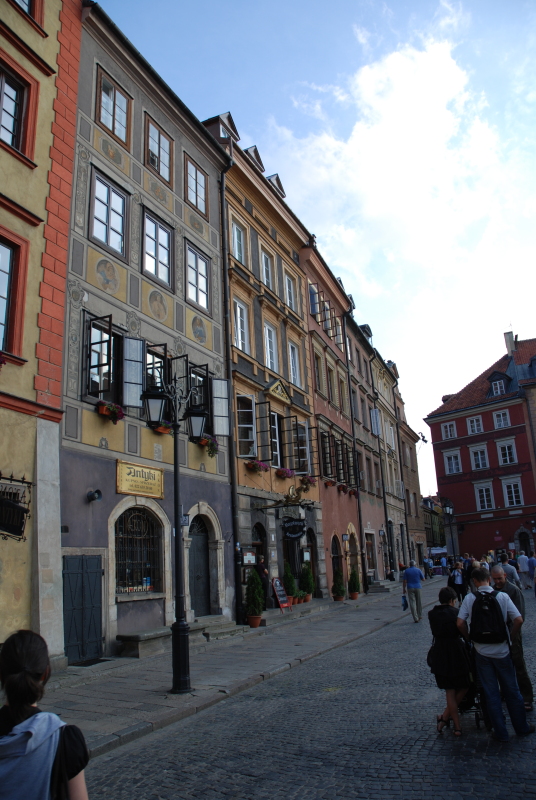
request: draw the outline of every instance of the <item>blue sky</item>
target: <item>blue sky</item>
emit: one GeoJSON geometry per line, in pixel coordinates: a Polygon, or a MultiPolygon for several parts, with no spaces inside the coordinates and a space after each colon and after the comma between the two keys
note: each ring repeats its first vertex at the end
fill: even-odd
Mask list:
{"type": "MultiPolygon", "coordinates": [[[[398,364],[408,420],[415,430],[429,432],[422,418],[441,403],[441,395],[457,391],[504,353],[503,332],[511,329],[522,338],[536,337],[534,302],[536,247],[536,2],[495,0],[384,2],[373,0],[270,0],[186,3],[169,0],[102,0],[102,7],[200,119],[231,110],[244,147],[257,144],[268,173],[279,172],[290,205],[317,237],[318,247],[356,301],[358,321],[371,324],[376,348],[398,364]]],[[[436,490],[430,445],[422,445],[419,454],[422,492],[436,490]]]]}

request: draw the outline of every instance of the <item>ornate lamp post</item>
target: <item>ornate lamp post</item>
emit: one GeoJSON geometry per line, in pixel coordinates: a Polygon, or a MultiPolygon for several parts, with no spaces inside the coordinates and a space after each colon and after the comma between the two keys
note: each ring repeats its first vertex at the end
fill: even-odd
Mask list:
{"type": "Polygon", "coordinates": [[[451,539],[452,554],[453,558],[456,556],[454,543],[454,539],[452,529],[452,518],[454,514],[454,510],[452,502],[449,499],[443,498],[442,504],[444,513],[448,516],[450,537],[451,539]]]}

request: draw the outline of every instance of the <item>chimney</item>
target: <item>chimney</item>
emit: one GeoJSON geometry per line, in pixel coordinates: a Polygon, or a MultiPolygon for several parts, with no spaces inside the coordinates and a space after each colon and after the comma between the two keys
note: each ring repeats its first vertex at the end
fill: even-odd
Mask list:
{"type": "Polygon", "coordinates": [[[504,332],[504,336],[507,352],[510,357],[516,351],[517,339],[517,335],[514,340],[513,332],[504,332]]]}

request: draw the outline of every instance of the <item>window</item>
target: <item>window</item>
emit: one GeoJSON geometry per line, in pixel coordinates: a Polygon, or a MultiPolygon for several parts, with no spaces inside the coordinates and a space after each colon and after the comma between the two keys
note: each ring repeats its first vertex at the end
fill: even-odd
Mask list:
{"type": "Polygon", "coordinates": [[[494,508],[494,501],[492,487],[492,483],[487,484],[480,484],[475,486],[475,490],[477,505],[477,510],[484,511],[494,508]]]}
{"type": "Polygon", "coordinates": [[[369,367],[368,363],[365,358],[364,360],[363,358],[363,364],[364,376],[367,382],[369,382],[369,367]]]}
{"type": "Polygon", "coordinates": [[[314,284],[309,284],[309,293],[310,311],[311,315],[317,318],[320,310],[319,293],[317,288],[314,284]]]}
{"type": "Polygon", "coordinates": [[[367,422],[369,419],[369,417],[367,413],[367,406],[366,402],[364,398],[361,398],[361,420],[365,428],[367,428],[367,422]]]}
{"type": "Polygon", "coordinates": [[[467,419],[467,426],[469,435],[481,433],[483,430],[482,423],[482,419],[479,415],[478,417],[470,418],[467,419]]]}
{"type": "Polygon", "coordinates": [[[270,433],[272,456],[272,466],[277,467],[283,467],[283,460],[281,444],[281,418],[276,412],[271,412],[270,427],[270,433]]]}
{"type": "Polygon", "coordinates": [[[323,307],[322,319],[324,331],[331,337],[332,333],[331,308],[329,302],[325,301],[324,300],[323,307]]]}
{"type": "Polygon", "coordinates": [[[369,492],[374,492],[374,487],[372,475],[372,466],[370,458],[366,458],[366,468],[367,484],[367,488],[369,492]]]}
{"type": "Polygon", "coordinates": [[[235,299],[234,302],[234,345],[239,349],[247,353],[249,352],[248,319],[248,308],[242,303],[235,299]]]}
{"type": "Polygon", "coordinates": [[[289,275],[285,273],[285,286],[286,300],[288,307],[295,312],[297,308],[296,303],[296,295],[295,282],[293,278],[289,275]]]}
{"type": "Polygon", "coordinates": [[[523,506],[523,500],[520,480],[516,479],[516,480],[509,479],[503,481],[503,488],[505,503],[507,507],[523,506]]]}
{"type": "Polygon", "coordinates": [[[31,13],[31,0],[15,0],[15,1],[26,13],[30,15],[31,13]]]}
{"type": "Polygon", "coordinates": [[[245,236],[243,228],[233,221],[232,226],[232,238],[233,254],[234,258],[242,264],[245,264],[245,236]]]}
{"type": "Polygon", "coordinates": [[[15,255],[15,249],[1,242],[0,243],[0,351],[8,349],[9,314],[9,299],[10,295],[11,279],[13,271],[15,255]]]}
{"type": "Polygon", "coordinates": [[[165,376],[164,372],[165,368],[165,359],[163,355],[147,348],[146,355],[145,369],[146,371],[146,385],[148,389],[163,387],[165,380],[165,376]]]}
{"type": "Polygon", "coordinates": [[[187,247],[188,286],[188,299],[204,309],[208,310],[208,259],[204,257],[190,246],[187,247]]]}
{"type": "Polygon", "coordinates": [[[200,169],[191,159],[185,156],[186,166],[186,189],[185,194],[188,203],[199,211],[203,216],[207,217],[207,188],[208,178],[205,172],[200,169]]]}
{"type": "Polygon", "coordinates": [[[120,402],[118,375],[120,336],[112,332],[111,323],[111,316],[90,322],[89,329],[88,354],[88,395],[103,400],[111,402],[120,402]]]}
{"type": "Polygon", "coordinates": [[[289,364],[290,382],[299,387],[301,386],[301,382],[300,367],[298,347],[294,343],[290,342],[289,345],[289,364]]]}
{"type": "Polygon", "coordinates": [[[339,377],[339,395],[340,407],[343,412],[347,413],[346,392],[346,387],[345,380],[339,377]]]}
{"type": "Polygon", "coordinates": [[[148,214],[145,214],[144,266],[144,271],[166,284],[167,286],[171,286],[171,231],[154,218],[148,214]]]}
{"type": "Polygon", "coordinates": [[[442,426],[443,439],[456,438],[457,433],[456,432],[456,422],[450,422],[448,423],[444,423],[442,426]]]}
{"type": "Polygon", "coordinates": [[[488,467],[487,457],[487,453],[485,448],[481,449],[477,449],[471,451],[473,462],[473,469],[484,469],[488,467]]]}
{"type": "Polygon", "coordinates": [[[380,413],[378,409],[374,409],[369,407],[369,415],[372,433],[376,436],[381,436],[381,422],[380,413]]]}
{"type": "Polygon", "coordinates": [[[265,365],[276,373],[278,370],[277,336],[275,328],[270,325],[271,324],[265,323],[264,328],[265,350],[265,365]]]}
{"type": "Polygon", "coordinates": [[[238,442],[238,453],[239,457],[250,457],[256,455],[255,422],[254,402],[252,396],[242,395],[237,395],[237,420],[238,442]]]}
{"type": "Polygon", "coordinates": [[[125,234],[127,217],[127,196],[108,180],[95,173],[93,187],[93,203],[91,236],[111,249],[124,256],[126,252],[125,234]]]}
{"type": "Polygon", "coordinates": [[[333,477],[333,462],[331,448],[331,439],[329,434],[325,432],[321,432],[321,445],[322,467],[322,472],[325,477],[333,477]]]}
{"type": "Polygon", "coordinates": [[[451,453],[449,454],[444,454],[445,462],[445,466],[447,474],[461,473],[460,457],[459,453],[451,453]]]}
{"type": "Polygon", "coordinates": [[[504,380],[498,380],[492,382],[491,386],[492,390],[492,395],[495,396],[501,395],[505,393],[505,389],[504,380]]]}
{"type": "Polygon", "coordinates": [[[346,338],[346,350],[347,356],[349,361],[353,363],[353,353],[351,344],[350,339],[347,335],[346,338]]]}
{"type": "Polygon", "coordinates": [[[415,517],[419,517],[419,505],[417,501],[417,494],[413,493],[414,513],[415,517]]]}
{"type": "MultiPolygon", "coordinates": [[[[2,350],[9,361],[9,355],[22,357],[23,336],[25,313],[26,283],[30,242],[0,225],[0,351],[2,350]]],[[[25,362],[15,361],[19,366],[25,362]]]]}
{"type": "Polygon", "coordinates": [[[335,319],[335,341],[338,346],[342,349],[343,345],[343,337],[342,324],[340,319],[337,316],[335,319]]]}
{"type": "Polygon", "coordinates": [[[412,510],[411,499],[410,494],[408,489],[405,490],[406,502],[406,512],[408,516],[412,516],[412,510]]]}
{"type": "Polygon", "coordinates": [[[129,115],[130,111],[130,101],[125,92],[110,78],[101,70],[99,70],[98,85],[98,109],[97,116],[98,122],[110,132],[115,139],[128,146],[129,115]]]}
{"type": "Polygon", "coordinates": [[[146,126],[146,164],[167,183],[171,185],[172,167],[172,140],[148,117],[146,117],[147,121],[146,126]]]}
{"type": "Polygon", "coordinates": [[[362,374],[362,369],[361,356],[360,351],[356,348],[355,352],[356,362],[357,368],[359,373],[362,374]]]}
{"type": "Polygon", "coordinates": [[[510,426],[509,412],[507,410],[495,412],[494,417],[494,421],[496,429],[508,427],[510,426]]]}
{"type": "Polygon", "coordinates": [[[116,522],[115,529],[116,594],[135,592],[162,592],[162,529],[161,525],[151,511],[139,506],[135,506],[123,512],[116,522]]]}
{"type": "Polygon", "coordinates": [[[518,462],[517,461],[515,448],[514,441],[506,443],[498,443],[498,447],[499,461],[500,465],[507,465],[518,462]]]}
{"type": "Polygon", "coordinates": [[[327,370],[328,398],[331,402],[336,404],[335,388],[334,381],[334,373],[332,369],[328,367],[327,370]]]}
{"type": "Polygon", "coordinates": [[[293,451],[294,461],[293,468],[297,474],[303,474],[309,472],[309,458],[308,435],[306,423],[297,423],[296,430],[296,435],[293,441],[293,451]]]}
{"type": "Polygon", "coordinates": [[[324,390],[323,383],[323,373],[322,358],[319,354],[315,352],[314,355],[315,382],[317,391],[322,392],[322,394],[324,390]]]}
{"type": "Polygon", "coordinates": [[[0,106],[1,110],[0,129],[0,139],[15,149],[20,149],[23,111],[24,91],[22,87],[7,74],[0,70],[0,106]]]}
{"type": "Polygon", "coordinates": [[[352,401],[352,411],[354,418],[354,419],[359,420],[359,410],[358,403],[357,394],[356,390],[352,389],[351,395],[352,401]]]}
{"type": "Polygon", "coordinates": [[[262,269],[262,279],[264,283],[268,288],[272,290],[274,289],[273,274],[273,262],[271,256],[266,253],[265,251],[261,251],[262,269]]]}
{"type": "Polygon", "coordinates": [[[381,496],[382,492],[380,474],[380,469],[378,463],[374,462],[374,470],[375,486],[370,490],[374,491],[375,490],[377,495],[381,496]]]}

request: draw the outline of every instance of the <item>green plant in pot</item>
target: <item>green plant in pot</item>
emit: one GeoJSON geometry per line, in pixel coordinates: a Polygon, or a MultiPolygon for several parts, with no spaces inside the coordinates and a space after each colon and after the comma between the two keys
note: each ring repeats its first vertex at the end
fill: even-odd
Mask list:
{"type": "Polygon", "coordinates": [[[299,580],[299,587],[305,594],[305,602],[309,602],[311,599],[314,592],[314,580],[309,562],[305,562],[302,567],[299,580]]]}
{"type": "Polygon", "coordinates": [[[346,590],[343,577],[343,573],[341,569],[337,569],[334,573],[332,589],[331,589],[334,600],[343,602],[346,590]]]}
{"type": "Polygon", "coordinates": [[[296,594],[296,583],[288,562],[285,562],[284,572],[283,579],[283,584],[288,598],[293,599],[296,594]]]}
{"type": "Polygon", "coordinates": [[[355,568],[356,567],[352,567],[349,579],[348,588],[350,599],[354,600],[358,599],[358,595],[360,591],[360,584],[359,577],[355,568]]]}
{"type": "Polygon", "coordinates": [[[263,588],[261,580],[255,569],[250,569],[246,586],[246,612],[248,623],[251,628],[255,628],[259,627],[262,616],[265,601],[263,588]]]}

